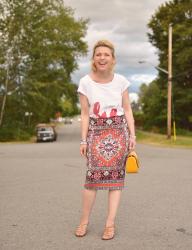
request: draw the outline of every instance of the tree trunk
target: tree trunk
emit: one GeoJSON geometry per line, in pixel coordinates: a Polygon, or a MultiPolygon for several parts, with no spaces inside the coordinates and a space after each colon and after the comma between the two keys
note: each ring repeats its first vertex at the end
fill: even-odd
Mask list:
{"type": "Polygon", "coordinates": [[[0,116],[0,127],[2,126],[4,114],[6,104],[7,96],[8,87],[9,75],[9,61],[8,63],[6,75],[5,88],[5,95],[4,93],[2,104],[0,116]]]}

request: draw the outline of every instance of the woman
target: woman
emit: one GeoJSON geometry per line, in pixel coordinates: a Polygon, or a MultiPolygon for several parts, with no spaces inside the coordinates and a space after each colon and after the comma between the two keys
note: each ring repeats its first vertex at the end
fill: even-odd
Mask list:
{"type": "Polygon", "coordinates": [[[96,43],[93,50],[92,61],[92,70],[89,75],[84,76],[80,81],[78,92],[80,96],[81,112],[81,134],[82,138],[80,144],[80,151],[81,155],[87,158],[87,166],[86,179],[83,192],[83,201],[82,214],[80,224],[75,231],[75,235],[81,237],[86,235],[90,215],[96,196],[97,190],[102,189],[109,190],[108,195],[108,214],[102,239],[107,240],[112,239],[115,234],[115,219],[120,200],[121,192],[124,186],[125,170],[125,162],[129,150],[134,150],[136,143],[134,120],[127,90],[129,83],[126,78],[121,75],[114,73],[113,70],[115,63],[115,52],[114,47],[109,41],[101,40],[96,43]]]}

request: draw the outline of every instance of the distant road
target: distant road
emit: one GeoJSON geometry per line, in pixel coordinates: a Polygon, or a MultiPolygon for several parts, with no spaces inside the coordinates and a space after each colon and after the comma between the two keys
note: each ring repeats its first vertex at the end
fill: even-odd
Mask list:
{"type": "Polygon", "coordinates": [[[59,126],[58,131],[58,141],[49,143],[17,144],[0,144],[0,250],[110,250],[192,250],[192,244],[192,158],[192,150],[174,149],[155,147],[139,144],[137,148],[141,163],[140,174],[126,175],[126,181],[116,222],[117,232],[115,238],[111,241],[102,241],[101,239],[107,211],[107,191],[98,191],[96,203],[91,216],[89,231],[86,237],[81,239],[75,237],[73,233],[79,222],[81,203],[81,192],[84,183],[86,166],[84,161],[79,154],[80,124],[76,120],[73,125],[59,126]]]}

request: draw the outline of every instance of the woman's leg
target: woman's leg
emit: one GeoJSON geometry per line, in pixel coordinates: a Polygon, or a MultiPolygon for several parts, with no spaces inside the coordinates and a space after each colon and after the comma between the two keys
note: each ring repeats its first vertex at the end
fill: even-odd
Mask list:
{"type": "Polygon", "coordinates": [[[82,213],[81,217],[80,224],[87,224],[89,222],[89,218],[91,213],[92,207],[93,207],[96,196],[97,191],[95,190],[84,189],[82,193],[82,213]]]}
{"type": "Polygon", "coordinates": [[[115,219],[117,211],[120,201],[122,191],[120,190],[109,190],[108,199],[108,214],[106,222],[106,227],[108,227],[114,225],[115,221],[115,219]]]}

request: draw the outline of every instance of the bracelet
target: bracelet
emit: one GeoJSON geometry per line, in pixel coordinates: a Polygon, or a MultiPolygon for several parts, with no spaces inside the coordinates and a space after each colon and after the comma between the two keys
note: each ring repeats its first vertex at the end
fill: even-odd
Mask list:
{"type": "Polygon", "coordinates": [[[83,139],[81,140],[80,141],[80,145],[87,145],[87,140],[83,139]]]}
{"type": "Polygon", "coordinates": [[[134,139],[136,139],[136,136],[134,135],[129,135],[129,138],[134,139]]]}

